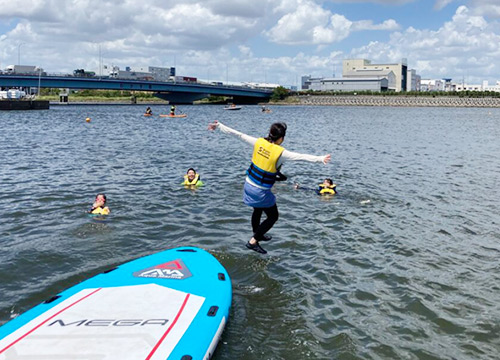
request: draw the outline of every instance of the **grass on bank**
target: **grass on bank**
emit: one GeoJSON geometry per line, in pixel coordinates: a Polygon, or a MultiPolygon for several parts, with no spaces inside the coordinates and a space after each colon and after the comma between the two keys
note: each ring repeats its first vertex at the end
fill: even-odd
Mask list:
{"type": "MultiPolygon", "coordinates": [[[[68,94],[68,102],[108,102],[153,103],[166,104],[169,102],[153,95],[153,92],[137,92],[114,90],[71,90],[68,94]]],[[[39,100],[46,100],[54,102],[60,102],[61,89],[41,89],[41,94],[36,98],[39,100]]],[[[210,96],[210,97],[194,102],[197,104],[212,104],[227,103],[228,98],[220,96],[210,96]]]]}

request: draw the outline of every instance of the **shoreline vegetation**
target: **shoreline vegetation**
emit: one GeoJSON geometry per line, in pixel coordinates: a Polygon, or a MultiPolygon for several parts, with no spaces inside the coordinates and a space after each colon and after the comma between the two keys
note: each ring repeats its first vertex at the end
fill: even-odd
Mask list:
{"type": "MultiPolygon", "coordinates": [[[[273,93],[268,105],[302,105],[325,106],[383,106],[406,107],[483,107],[500,108],[500,93],[488,92],[475,92],[469,91],[457,93],[443,92],[410,92],[400,93],[388,92],[382,93],[358,92],[346,93],[324,92],[292,92],[280,86],[273,93]]],[[[156,97],[151,93],[141,92],[98,90],[85,90],[68,93],[68,103],[58,101],[60,89],[42,89],[41,95],[36,100],[48,100],[53,105],[104,104],[135,104],[142,105],[151,104],[165,105],[169,102],[156,97]]],[[[224,104],[231,102],[230,98],[218,96],[196,101],[195,104],[224,104]]]]}

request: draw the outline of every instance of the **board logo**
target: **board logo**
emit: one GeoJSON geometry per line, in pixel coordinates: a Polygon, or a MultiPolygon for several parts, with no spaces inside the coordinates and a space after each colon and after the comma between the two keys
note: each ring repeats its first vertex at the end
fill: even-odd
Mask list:
{"type": "Polygon", "coordinates": [[[180,258],[166,263],[161,264],[142,270],[133,273],[134,277],[158,278],[171,279],[176,279],[180,280],[188,278],[192,276],[191,272],[189,270],[180,258]]]}

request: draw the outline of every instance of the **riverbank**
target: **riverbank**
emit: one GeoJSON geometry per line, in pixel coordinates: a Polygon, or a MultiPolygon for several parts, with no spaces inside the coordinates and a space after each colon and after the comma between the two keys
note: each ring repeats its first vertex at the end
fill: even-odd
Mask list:
{"type": "Polygon", "coordinates": [[[500,98],[476,98],[454,97],[433,97],[394,95],[390,96],[342,95],[300,95],[292,97],[294,101],[287,101],[286,104],[294,103],[298,105],[314,105],[337,106],[383,106],[406,107],[483,107],[500,108],[500,98]]]}

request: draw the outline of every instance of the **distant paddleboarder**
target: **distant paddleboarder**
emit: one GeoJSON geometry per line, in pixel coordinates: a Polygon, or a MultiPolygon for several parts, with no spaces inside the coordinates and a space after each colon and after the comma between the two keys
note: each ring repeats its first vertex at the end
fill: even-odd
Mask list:
{"type": "Polygon", "coordinates": [[[318,162],[328,163],[331,159],[331,154],[317,156],[297,153],[286,150],[281,146],[284,140],[287,127],[285,123],[276,123],[272,124],[267,137],[263,138],[255,138],[228,127],[217,121],[213,123],[209,124],[209,130],[214,130],[218,128],[225,133],[234,135],[246,142],[254,146],[251,164],[247,171],[247,176],[245,181],[243,201],[247,205],[253,207],[252,221],[253,237],[247,242],[246,247],[259,253],[264,254],[268,252],[260,246],[259,241],[269,241],[272,237],[266,234],[272,227],[278,219],[279,215],[275,197],[271,189],[276,180],[286,179],[279,171],[284,161],[286,160],[318,162]],[[268,216],[262,223],[260,222],[263,211],[268,216]]]}

